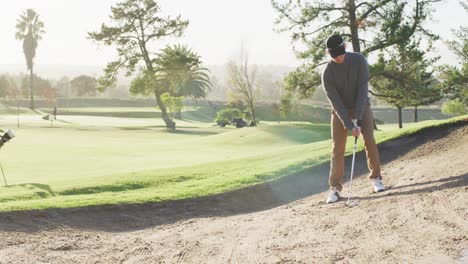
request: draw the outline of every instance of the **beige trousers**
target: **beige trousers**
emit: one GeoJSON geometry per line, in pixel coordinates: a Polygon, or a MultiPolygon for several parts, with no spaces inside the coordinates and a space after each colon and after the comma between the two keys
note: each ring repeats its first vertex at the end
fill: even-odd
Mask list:
{"type": "MultiPolygon", "coordinates": [[[[334,111],[332,111],[331,119],[332,147],[329,181],[330,188],[336,187],[338,191],[342,191],[342,179],[344,175],[344,157],[346,142],[348,134],[348,130],[344,126],[340,119],[334,111]]],[[[362,120],[361,134],[364,141],[368,167],[370,172],[369,178],[381,178],[381,172],[379,152],[374,138],[373,129],[373,115],[369,104],[365,104],[362,120]]],[[[351,119],[354,115],[354,110],[351,108],[350,113],[351,119]]]]}

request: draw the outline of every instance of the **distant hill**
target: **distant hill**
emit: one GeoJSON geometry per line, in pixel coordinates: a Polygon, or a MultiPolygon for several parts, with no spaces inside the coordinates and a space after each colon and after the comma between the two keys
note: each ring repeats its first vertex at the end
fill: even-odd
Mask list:
{"type": "MultiPolygon", "coordinates": [[[[92,65],[63,65],[41,64],[37,64],[34,69],[36,74],[43,78],[57,80],[64,76],[72,78],[81,75],[88,75],[97,77],[103,73],[104,66],[92,65]]],[[[277,65],[257,65],[259,73],[265,74],[274,80],[282,79],[284,75],[295,69],[292,67],[277,65]]],[[[27,73],[26,66],[23,64],[0,64],[0,74],[16,74],[27,73]]],[[[225,65],[208,65],[207,67],[215,78],[222,83],[224,83],[226,79],[226,70],[225,65]]],[[[129,85],[131,81],[131,78],[125,76],[123,72],[121,72],[118,77],[119,85],[129,85]]]]}
{"type": "MultiPolygon", "coordinates": [[[[75,77],[83,74],[93,76],[98,76],[102,71],[103,67],[98,66],[86,65],[45,65],[37,64],[34,69],[37,74],[43,78],[52,79],[59,79],[64,76],[75,77]]],[[[23,73],[27,73],[26,66],[21,64],[0,64],[0,73],[18,74],[23,73]]]]}

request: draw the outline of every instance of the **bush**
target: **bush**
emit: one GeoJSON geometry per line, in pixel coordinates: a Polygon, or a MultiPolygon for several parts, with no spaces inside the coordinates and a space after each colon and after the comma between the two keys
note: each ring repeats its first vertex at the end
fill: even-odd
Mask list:
{"type": "Polygon", "coordinates": [[[453,100],[445,102],[442,106],[442,113],[446,115],[453,116],[462,115],[467,113],[466,107],[465,106],[460,100],[456,99],[457,100],[453,100]]]}
{"type": "Polygon", "coordinates": [[[215,122],[219,125],[223,127],[226,125],[231,123],[234,118],[241,118],[241,114],[242,115],[239,109],[233,108],[227,108],[222,110],[221,110],[216,113],[216,117],[215,122]]]}
{"type": "Polygon", "coordinates": [[[249,120],[252,120],[253,116],[251,112],[247,111],[242,114],[243,119],[251,121],[249,120]]]}

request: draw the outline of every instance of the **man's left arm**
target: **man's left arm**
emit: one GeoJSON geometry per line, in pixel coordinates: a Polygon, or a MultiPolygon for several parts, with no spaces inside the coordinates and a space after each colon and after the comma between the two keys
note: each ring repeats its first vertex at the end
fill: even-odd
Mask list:
{"type": "Polygon", "coordinates": [[[364,104],[367,103],[366,101],[368,94],[368,83],[369,77],[368,64],[366,59],[363,55],[361,59],[360,57],[360,69],[358,79],[358,88],[356,100],[356,115],[355,119],[362,120],[364,108],[364,104]]]}

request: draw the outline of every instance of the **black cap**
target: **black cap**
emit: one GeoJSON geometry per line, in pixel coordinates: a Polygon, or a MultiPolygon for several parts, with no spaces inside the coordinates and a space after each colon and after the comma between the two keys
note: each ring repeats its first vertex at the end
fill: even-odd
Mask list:
{"type": "Polygon", "coordinates": [[[333,35],[329,37],[326,42],[326,47],[330,54],[332,58],[345,54],[345,50],[343,38],[339,35],[333,35]]]}

